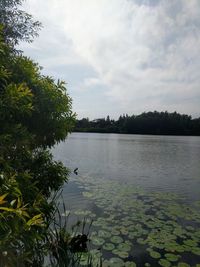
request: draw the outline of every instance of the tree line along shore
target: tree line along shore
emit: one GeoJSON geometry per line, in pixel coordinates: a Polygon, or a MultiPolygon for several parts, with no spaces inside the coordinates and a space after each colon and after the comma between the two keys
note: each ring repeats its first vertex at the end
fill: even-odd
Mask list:
{"type": "Polygon", "coordinates": [[[117,120],[111,119],[109,115],[105,118],[101,118],[93,120],[89,120],[88,118],[84,118],[76,121],[76,124],[74,130],[76,132],[87,132],[110,133],[140,134],[165,135],[187,135],[200,136],[200,118],[191,119],[193,118],[188,115],[175,112],[170,113],[166,111],[162,112],[155,111],[153,112],[145,112],[139,115],[134,115],[130,116],[126,114],[127,115],[121,115],[117,120]]]}

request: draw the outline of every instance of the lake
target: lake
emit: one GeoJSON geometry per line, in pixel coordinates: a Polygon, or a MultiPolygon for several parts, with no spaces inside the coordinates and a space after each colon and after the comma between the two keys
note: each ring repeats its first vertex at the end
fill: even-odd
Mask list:
{"type": "MultiPolygon", "coordinates": [[[[60,143],[52,150],[56,160],[61,160],[72,172],[68,184],[64,185],[63,196],[66,207],[73,221],[80,219],[94,220],[90,230],[91,250],[95,258],[101,256],[104,260],[104,266],[186,266],[195,266],[200,263],[200,230],[200,137],[135,135],[86,133],[72,133],[65,142],[60,143]],[[78,166],[78,175],[76,176],[73,171],[78,166]]],[[[84,266],[84,256],[82,262],[84,266]]]]}

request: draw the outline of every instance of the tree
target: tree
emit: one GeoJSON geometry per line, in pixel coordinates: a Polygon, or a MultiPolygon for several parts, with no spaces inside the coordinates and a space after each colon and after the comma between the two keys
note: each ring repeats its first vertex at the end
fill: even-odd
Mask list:
{"type": "Polygon", "coordinates": [[[68,177],[69,171],[61,162],[54,161],[49,149],[58,142],[65,139],[68,133],[72,130],[75,120],[75,115],[72,111],[72,101],[67,93],[64,81],[55,82],[53,78],[41,74],[39,65],[16,51],[16,45],[21,41],[32,41],[41,25],[38,21],[34,21],[31,15],[18,9],[24,0],[0,0],[0,126],[0,243],[0,266],[38,266],[42,266],[46,255],[53,260],[53,265],[71,263],[71,267],[78,260],[71,256],[70,245],[70,235],[65,228],[60,224],[60,231],[56,223],[56,235],[53,235],[50,226],[56,222],[55,212],[58,208],[52,196],[56,194],[68,177]],[[61,244],[65,241],[64,254],[61,244]],[[56,258],[54,247],[58,252],[56,258]],[[65,257],[69,254],[69,258],[65,257]]]}
{"type": "Polygon", "coordinates": [[[44,258],[44,245],[48,237],[49,227],[52,220],[55,204],[49,197],[60,188],[67,179],[69,171],[59,162],[54,161],[51,154],[48,149],[61,140],[64,140],[72,128],[75,120],[75,115],[72,111],[72,100],[67,94],[64,82],[60,81],[56,83],[52,78],[41,75],[39,66],[31,60],[21,55],[14,53],[12,47],[5,42],[5,31],[0,27],[0,138],[0,266],[26,266],[27,262],[31,266],[42,266],[42,262],[44,258]]]}
{"type": "Polygon", "coordinates": [[[4,41],[8,44],[12,45],[13,49],[16,44],[18,44],[20,40],[21,41],[26,41],[30,42],[34,39],[32,38],[38,35],[38,31],[41,27],[41,23],[37,21],[34,21],[31,15],[19,9],[19,7],[22,3],[25,0],[0,0],[0,23],[3,27],[2,34],[4,41]]]}
{"type": "Polygon", "coordinates": [[[135,115],[129,116],[127,114],[119,117],[119,119],[115,121],[110,119],[108,115],[106,119],[98,119],[91,121],[87,121],[87,127],[81,123],[82,120],[78,121],[76,125],[76,131],[83,131],[111,133],[119,133],[142,134],[157,134],[170,135],[168,134],[177,135],[200,135],[199,119],[193,119],[189,116],[184,114],[178,114],[177,112],[169,113],[167,111],[163,112],[153,111],[155,112],[145,112],[139,115],[135,115]]]}

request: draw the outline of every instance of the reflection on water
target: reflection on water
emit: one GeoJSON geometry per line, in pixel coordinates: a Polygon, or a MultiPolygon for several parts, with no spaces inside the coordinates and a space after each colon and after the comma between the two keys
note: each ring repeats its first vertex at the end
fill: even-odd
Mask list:
{"type": "Polygon", "coordinates": [[[86,175],[97,178],[112,179],[141,186],[147,190],[153,190],[173,192],[187,196],[188,200],[198,199],[200,192],[200,137],[152,136],[114,134],[76,133],[72,133],[65,143],[60,143],[53,151],[56,159],[60,160],[72,170],[77,167],[79,168],[79,175],[86,175]]]}
{"type": "Polygon", "coordinates": [[[74,133],[68,138],[67,142],[59,144],[53,151],[55,158],[61,160],[64,164],[72,169],[79,167],[79,176],[72,174],[69,183],[64,186],[63,195],[66,207],[72,212],[71,221],[86,217],[94,221],[91,231],[91,248],[94,253],[103,254],[105,266],[137,266],[164,266],[170,266],[178,262],[184,266],[193,266],[200,262],[200,202],[196,201],[200,199],[200,137],[147,136],[110,134],[102,134],[74,133]]]}

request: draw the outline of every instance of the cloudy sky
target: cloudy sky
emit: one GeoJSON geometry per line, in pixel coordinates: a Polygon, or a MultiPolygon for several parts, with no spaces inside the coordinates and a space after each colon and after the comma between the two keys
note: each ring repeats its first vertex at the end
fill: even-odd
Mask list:
{"type": "Polygon", "coordinates": [[[36,19],[42,22],[43,26],[39,37],[31,44],[22,43],[21,47],[25,53],[44,67],[43,73],[50,75],[56,79],[61,78],[67,82],[68,91],[73,100],[73,110],[77,113],[79,118],[86,117],[93,119],[110,115],[113,119],[124,113],[137,114],[145,111],[156,110],[160,111],[165,110],[190,114],[194,117],[200,116],[200,0],[194,0],[56,0],[43,1],[39,0],[27,0],[24,5],[25,10],[32,14],[36,19]]]}

